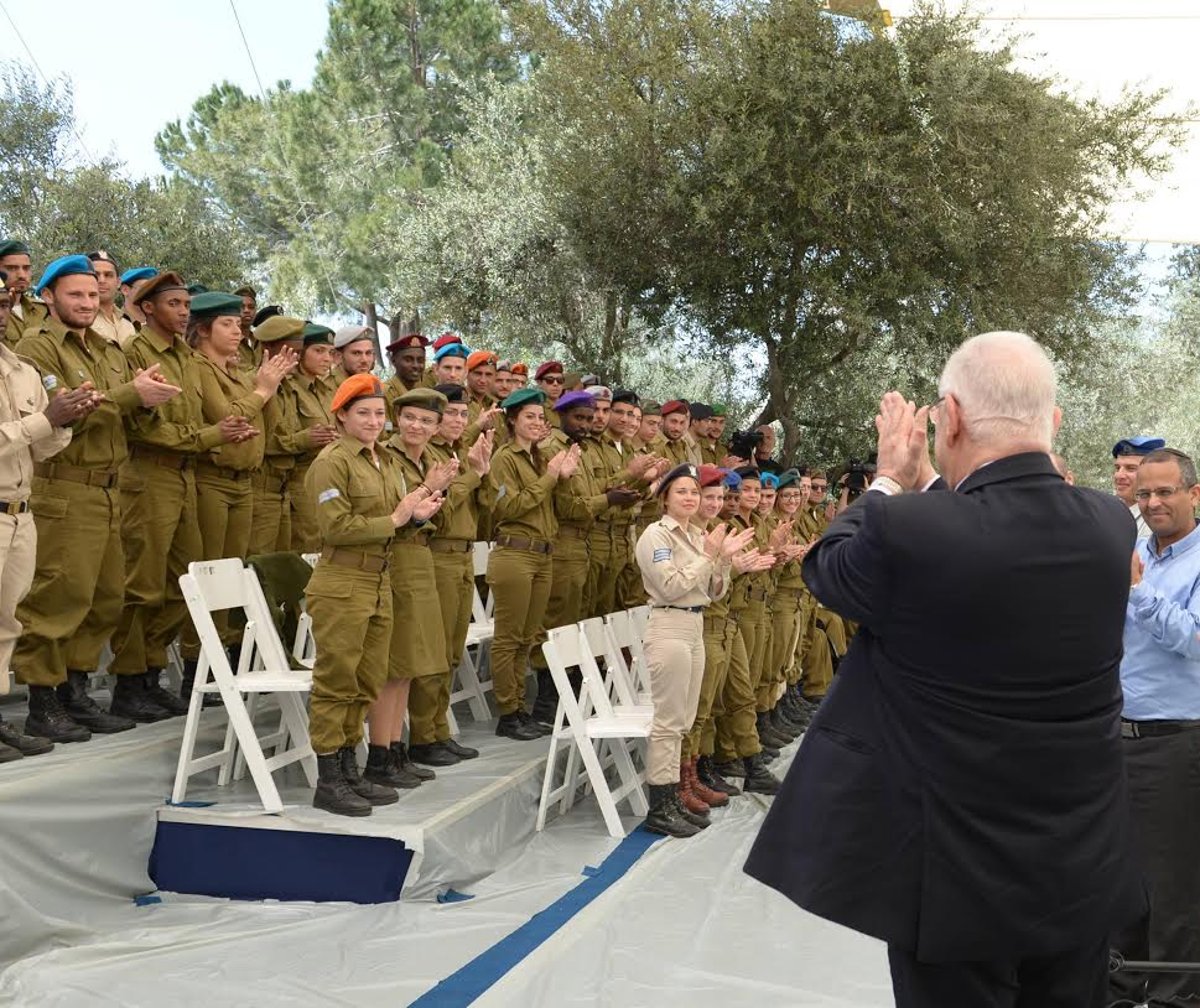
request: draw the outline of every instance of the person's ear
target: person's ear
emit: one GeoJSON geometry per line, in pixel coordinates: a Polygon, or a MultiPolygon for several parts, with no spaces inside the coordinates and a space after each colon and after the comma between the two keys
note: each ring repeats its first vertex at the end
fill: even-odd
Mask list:
{"type": "Polygon", "coordinates": [[[944,427],[944,437],[948,443],[953,443],[961,439],[965,426],[962,408],[953,394],[947,394],[943,399],[941,412],[942,416],[940,426],[944,427]]]}
{"type": "Polygon", "coordinates": [[[1052,417],[1052,428],[1051,441],[1056,436],[1060,428],[1062,419],[1062,412],[1060,407],[1055,406],[1052,417]]]}

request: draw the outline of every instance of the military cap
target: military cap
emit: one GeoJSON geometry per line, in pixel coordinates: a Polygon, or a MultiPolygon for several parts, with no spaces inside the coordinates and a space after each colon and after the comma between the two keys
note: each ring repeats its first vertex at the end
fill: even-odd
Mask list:
{"type": "Polygon", "coordinates": [[[498,359],[495,366],[498,373],[504,372],[511,373],[513,372],[513,362],[507,359],[498,359]]]}
{"type": "Polygon", "coordinates": [[[1166,447],[1166,439],[1155,436],[1135,436],[1117,442],[1111,451],[1114,458],[1125,456],[1144,456],[1151,452],[1166,447]]]}
{"type": "Polygon", "coordinates": [[[466,404],[466,390],[462,385],[446,383],[448,384],[440,384],[434,387],[434,391],[441,393],[447,401],[447,404],[466,404]]]}
{"type": "Polygon", "coordinates": [[[741,487],[742,479],[738,472],[733,470],[723,470],[725,474],[724,480],[724,484],[729,491],[733,493],[739,493],[741,487]]]}
{"type": "Polygon", "coordinates": [[[592,373],[583,373],[579,375],[578,382],[586,388],[603,384],[599,376],[592,373]]]}
{"type": "Polygon", "coordinates": [[[252,321],[252,327],[257,327],[271,317],[283,315],[283,309],[279,304],[265,306],[257,311],[252,321]]]}
{"type": "Polygon", "coordinates": [[[813,479],[826,479],[827,475],[825,471],[820,469],[813,469],[807,474],[813,479]]]}
{"type": "Polygon", "coordinates": [[[542,363],[536,370],[534,376],[536,380],[540,381],[548,375],[553,373],[562,374],[564,370],[562,363],[555,360],[551,360],[542,363]]]}
{"type": "Polygon", "coordinates": [[[242,285],[233,291],[233,294],[240,297],[250,297],[257,300],[257,294],[254,288],[248,285],[242,285]]]}
{"type": "Polygon", "coordinates": [[[190,305],[190,314],[193,319],[206,319],[224,316],[230,316],[241,317],[242,302],[239,296],[212,291],[207,291],[194,296],[190,305]]]}
{"type": "Polygon", "coordinates": [[[387,354],[392,354],[411,349],[424,349],[429,345],[429,341],[422,335],[418,333],[414,333],[403,336],[389,344],[386,348],[387,354]]]}
{"type": "Polygon", "coordinates": [[[542,404],[546,398],[544,393],[539,389],[533,388],[524,388],[513,392],[502,401],[501,406],[505,411],[511,411],[530,404],[542,404]]]}
{"type": "Polygon", "coordinates": [[[158,273],[141,284],[134,292],[134,301],[139,304],[152,299],[161,293],[174,290],[188,291],[181,276],[177,273],[172,271],[158,273]]]}
{"type": "Polygon", "coordinates": [[[574,390],[562,394],[552,407],[555,412],[563,413],[577,406],[584,406],[590,409],[594,408],[595,399],[588,391],[574,390]]]}
{"type": "Polygon", "coordinates": [[[774,489],[778,490],[780,483],[779,479],[776,474],[769,472],[762,472],[759,477],[763,488],[774,489]]]}
{"type": "Polygon", "coordinates": [[[364,339],[371,340],[372,332],[369,327],[361,325],[353,325],[340,328],[334,336],[333,344],[336,349],[341,350],[353,343],[364,339]]]}
{"type": "Polygon", "coordinates": [[[32,251],[29,245],[21,240],[10,239],[0,241],[0,258],[21,254],[26,255],[32,255],[32,251]]]}
{"type": "Polygon", "coordinates": [[[450,332],[444,332],[433,342],[432,346],[435,352],[450,344],[457,343],[462,343],[461,337],[457,334],[450,332]]]}
{"type": "Polygon", "coordinates": [[[684,400],[677,399],[666,402],[661,406],[660,415],[664,417],[677,413],[689,413],[689,404],[684,400]]]}
{"type": "Polygon", "coordinates": [[[511,373],[524,377],[528,377],[528,366],[522,362],[513,362],[510,369],[511,373]]]}
{"type": "MultiPolygon", "coordinates": [[[[564,390],[578,389],[582,389],[586,387],[583,381],[584,375],[580,372],[568,372],[563,375],[563,384],[564,390]]],[[[596,384],[595,382],[590,384],[596,384]]]]}
{"type": "Polygon", "coordinates": [[[636,392],[626,389],[622,389],[613,391],[612,400],[613,404],[620,403],[630,404],[636,406],[640,406],[640,399],[636,392]]]}
{"type": "Polygon", "coordinates": [[[336,391],[331,404],[331,412],[335,413],[360,399],[369,398],[384,398],[385,396],[382,383],[375,376],[368,373],[361,373],[350,377],[341,383],[336,391]]]}
{"type": "Polygon", "coordinates": [[[488,364],[496,364],[497,356],[494,352],[486,350],[476,350],[467,356],[466,367],[468,371],[472,371],[478,367],[488,364]]]}
{"type": "Polygon", "coordinates": [[[612,390],[605,386],[596,385],[586,388],[586,394],[588,394],[595,400],[611,402],[613,398],[612,390]]]}
{"type": "Polygon", "coordinates": [[[253,335],[259,342],[268,344],[286,340],[292,341],[303,339],[305,324],[304,320],[282,315],[273,315],[262,322],[253,329],[253,335]]]}
{"type": "Polygon", "coordinates": [[[203,284],[198,282],[194,282],[185,286],[190,295],[195,296],[209,292],[209,288],[203,284]]]}
{"type": "Polygon", "coordinates": [[[717,466],[705,463],[699,467],[699,480],[701,487],[707,487],[719,485],[723,482],[727,471],[717,466]]]}
{"type": "Polygon", "coordinates": [[[435,389],[425,388],[416,388],[404,392],[392,400],[392,406],[396,412],[407,406],[414,407],[436,413],[441,418],[448,403],[448,397],[435,389]]]}
{"type": "Polygon", "coordinates": [[[108,251],[102,249],[87,253],[87,258],[94,263],[97,262],[105,262],[112,266],[115,272],[120,272],[119,266],[115,259],[108,251]]]}
{"type": "Polygon", "coordinates": [[[759,469],[754,466],[746,466],[735,469],[734,471],[742,481],[749,479],[758,481],[762,478],[759,469]]]}
{"type": "Polygon", "coordinates": [[[713,414],[712,408],[706,404],[697,402],[689,403],[689,412],[692,420],[703,420],[711,418],[713,414]]]}
{"type": "Polygon", "coordinates": [[[688,477],[700,482],[700,468],[691,463],[683,463],[673,468],[662,478],[656,491],[656,496],[664,497],[671,483],[680,478],[688,477]]]}
{"type": "Polygon", "coordinates": [[[125,285],[132,285],[157,275],[159,271],[156,267],[148,266],[130,268],[120,275],[120,284],[125,285]]]}
{"type": "Polygon", "coordinates": [[[786,470],[778,476],[778,489],[782,489],[798,482],[804,474],[797,468],[792,467],[786,470]]]}
{"type": "Polygon", "coordinates": [[[727,406],[722,403],[713,403],[710,408],[711,408],[713,417],[725,417],[727,414],[727,406]]]}
{"type": "Polygon", "coordinates": [[[318,345],[331,345],[333,341],[333,330],[326,326],[306,320],[302,332],[303,346],[318,345]]]}
{"type": "Polygon", "coordinates": [[[644,416],[661,416],[662,408],[661,404],[652,400],[646,400],[641,403],[641,408],[644,416]]]}
{"type": "Polygon", "coordinates": [[[72,275],[94,275],[95,271],[91,261],[85,255],[77,254],[60,257],[47,265],[35,288],[35,293],[40,295],[43,290],[62,277],[72,275]]]}
{"type": "Polygon", "coordinates": [[[469,357],[470,353],[470,349],[460,342],[451,342],[444,345],[434,353],[434,361],[439,361],[448,356],[456,356],[465,359],[469,357]]]}

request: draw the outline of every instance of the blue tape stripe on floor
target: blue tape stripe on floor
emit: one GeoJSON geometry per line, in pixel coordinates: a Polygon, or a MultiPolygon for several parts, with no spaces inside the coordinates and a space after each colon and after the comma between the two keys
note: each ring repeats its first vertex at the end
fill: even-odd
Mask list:
{"type": "Polygon", "coordinates": [[[590,876],[521,926],[411,1003],[408,1008],[459,1008],[470,1004],[624,875],[648,848],[661,838],[639,826],[625,838],[590,876]]]}

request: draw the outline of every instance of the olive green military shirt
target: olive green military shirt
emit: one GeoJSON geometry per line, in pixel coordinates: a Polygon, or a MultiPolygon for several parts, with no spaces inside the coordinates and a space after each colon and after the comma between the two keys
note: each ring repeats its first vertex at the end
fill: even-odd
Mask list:
{"type": "MultiPolygon", "coordinates": [[[[397,434],[392,436],[382,448],[396,463],[401,479],[400,493],[401,499],[422,484],[429,465],[433,463],[427,449],[423,447],[419,461],[414,462],[405,450],[401,437],[397,434]]],[[[396,538],[404,540],[411,540],[423,537],[432,529],[427,525],[418,525],[410,523],[397,529],[396,538]]]]}
{"type": "MultiPolygon", "coordinates": [[[[604,492],[606,487],[596,479],[590,468],[582,460],[571,478],[558,481],[553,492],[555,514],[559,521],[584,528],[590,527],[597,515],[608,509],[608,502],[604,492]]],[[[560,429],[555,429],[545,444],[545,452],[551,457],[561,451],[570,450],[572,440],[560,429]]]]}
{"type": "Polygon", "coordinates": [[[544,461],[540,467],[535,465],[531,451],[518,447],[513,441],[496,451],[491,463],[490,482],[494,492],[492,509],[495,536],[507,535],[553,542],[558,533],[558,524],[554,512],[552,492],[558,480],[554,475],[546,471],[544,461]]]}
{"type": "Polygon", "coordinates": [[[297,424],[291,434],[280,437],[282,445],[288,447],[301,463],[314,459],[318,451],[310,446],[307,433],[309,428],[319,425],[334,425],[334,418],[330,409],[332,397],[324,380],[315,376],[295,372],[286,379],[287,394],[291,401],[292,412],[297,424]]]}
{"type": "Polygon", "coordinates": [[[14,348],[26,332],[37,331],[50,317],[49,309],[41,300],[25,291],[13,304],[5,338],[10,347],[14,348]]]}
{"type": "Polygon", "coordinates": [[[305,490],[315,502],[317,523],[323,546],[354,547],[370,555],[385,557],[395,531],[391,516],[401,501],[402,477],[394,457],[381,446],[376,446],[373,460],[370,446],[348,436],[343,436],[319,451],[305,478],[305,490]]]}
{"type": "Polygon", "coordinates": [[[673,441],[664,437],[664,449],[662,453],[666,457],[671,460],[672,467],[687,463],[687,464],[700,465],[698,453],[694,452],[684,437],[673,441]]]}
{"type": "Polygon", "coordinates": [[[477,532],[481,491],[487,478],[479,476],[470,466],[467,460],[467,449],[460,444],[454,446],[436,437],[429,444],[426,450],[431,461],[436,464],[456,457],[460,464],[459,473],[446,489],[444,503],[433,519],[435,527],[435,537],[464,541],[475,541],[477,532]]]}
{"type": "MultiPolygon", "coordinates": [[[[199,378],[202,414],[205,422],[214,424],[231,415],[246,417],[260,432],[264,425],[263,412],[267,400],[255,390],[252,376],[236,366],[226,371],[202,353],[194,357],[199,378]]],[[[253,470],[262,465],[265,447],[264,439],[261,435],[240,443],[222,443],[211,451],[208,459],[217,466],[237,470],[253,470]]]]}
{"type": "Polygon", "coordinates": [[[205,425],[200,398],[200,381],[195,352],[180,338],[172,336],[167,341],[149,326],[144,326],[126,348],[126,355],[133,367],[143,369],[158,364],[166,381],[181,388],[183,392],[152,410],[140,410],[128,419],[130,441],[155,448],[178,452],[195,453],[209,451],[222,442],[222,435],[217,425],[205,425]]]}
{"type": "Polygon", "coordinates": [[[15,351],[39,371],[44,386],[51,395],[59,389],[73,389],[89,381],[106,399],[96,410],[72,424],[72,440],[54,458],[55,462],[100,471],[114,472],[129,455],[123,418],[146,411],[132,382],[133,375],[128,361],[120,349],[91,330],[70,330],[51,316],[37,329],[26,332],[15,351]]]}

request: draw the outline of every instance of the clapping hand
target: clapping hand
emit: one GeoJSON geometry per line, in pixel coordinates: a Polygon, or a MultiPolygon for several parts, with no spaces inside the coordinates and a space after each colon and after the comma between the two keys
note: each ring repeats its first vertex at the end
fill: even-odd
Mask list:
{"type": "Polygon", "coordinates": [[[144,407],[153,407],[161,404],[173,398],[182,391],[180,387],[169,383],[161,371],[161,366],[156,363],[145,369],[139,369],[136,373],[132,383],[144,407]]]}
{"type": "Polygon", "coordinates": [[[297,367],[299,358],[296,352],[289,347],[285,346],[277,353],[265,359],[256,372],[255,383],[255,390],[266,399],[274,395],[283,379],[297,367]]]}
{"type": "Polygon", "coordinates": [[[457,458],[452,457],[444,461],[437,463],[430,467],[425,475],[424,485],[435,495],[446,489],[459,471],[459,462],[457,458]]]}
{"type": "Polygon", "coordinates": [[[929,468],[927,434],[929,407],[918,407],[893,390],[883,396],[875,422],[878,434],[877,475],[893,478],[905,490],[915,489],[923,473],[929,468]]]}
{"type": "Polygon", "coordinates": [[[772,554],[762,552],[757,549],[751,549],[734,554],[731,560],[734,571],[739,574],[753,573],[768,570],[775,565],[775,558],[772,554]]]}
{"type": "Polygon", "coordinates": [[[221,434],[222,442],[235,444],[244,442],[259,435],[260,431],[253,427],[245,416],[230,415],[218,422],[217,426],[221,434]]]}
{"type": "Polygon", "coordinates": [[[495,433],[491,430],[485,430],[476,440],[468,452],[467,461],[471,469],[480,477],[485,476],[490,470],[490,462],[495,433]]]}
{"type": "Polygon", "coordinates": [[[439,511],[443,504],[445,499],[441,493],[433,493],[413,506],[412,517],[417,520],[426,521],[439,511]]]}
{"type": "Polygon", "coordinates": [[[752,526],[737,533],[727,535],[722,545],[721,555],[725,560],[730,560],[736,555],[744,551],[754,538],[755,530],[752,526]]]}
{"type": "Polygon", "coordinates": [[[1132,553],[1131,564],[1131,588],[1136,587],[1142,580],[1144,569],[1144,565],[1136,548],[1132,553]]]}

